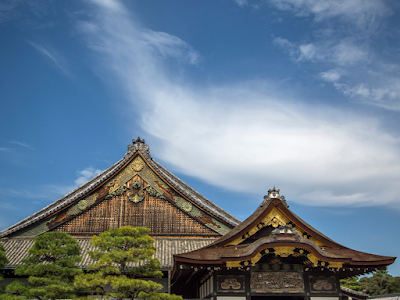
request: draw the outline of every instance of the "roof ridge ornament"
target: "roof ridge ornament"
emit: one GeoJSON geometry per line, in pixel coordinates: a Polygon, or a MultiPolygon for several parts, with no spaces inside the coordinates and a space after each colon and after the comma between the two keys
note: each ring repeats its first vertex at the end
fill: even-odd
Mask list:
{"type": "Polygon", "coordinates": [[[280,234],[290,234],[299,235],[297,231],[292,228],[294,227],[290,224],[286,224],[284,225],[280,225],[279,228],[276,228],[270,233],[275,235],[280,234]]]}
{"type": "Polygon", "coordinates": [[[281,200],[284,205],[288,208],[290,208],[289,207],[286,202],[286,200],[284,196],[280,196],[280,189],[276,189],[274,185],[273,189],[269,189],[268,192],[268,194],[264,196],[264,199],[262,203],[261,202],[261,206],[265,205],[269,200],[273,199],[277,199],[281,200]]]}
{"type": "Polygon", "coordinates": [[[126,155],[131,155],[135,153],[135,152],[139,150],[141,152],[145,155],[148,156],[150,156],[149,145],[146,145],[145,143],[145,139],[140,139],[139,135],[138,137],[135,141],[135,139],[132,140],[132,145],[128,145],[126,155]]]}

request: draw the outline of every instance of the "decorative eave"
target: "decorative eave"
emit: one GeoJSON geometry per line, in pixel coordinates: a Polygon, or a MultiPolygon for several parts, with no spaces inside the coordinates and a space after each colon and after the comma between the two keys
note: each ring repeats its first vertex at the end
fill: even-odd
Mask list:
{"type": "Polygon", "coordinates": [[[395,262],[396,257],[381,256],[362,252],[350,249],[339,244],[330,239],[309,225],[289,210],[284,197],[279,196],[279,190],[274,189],[268,191],[268,195],[264,197],[264,201],[250,217],[226,234],[207,246],[191,252],[174,255],[175,266],[173,276],[178,276],[176,272],[184,264],[231,268],[246,268],[254,266],[266,255],[284,258],[291,256],[299,259],[300,263],[306,268],[327,268],[335,272],[339,272],[342,278],[368,273],[383,268],[395,262]],[[266,235],[260,234],[257,238],[249,239],[259,231],[268,226],[275,228],[271,231],[264,231],[266,235]]]}
{"type": "Polygon", "coordinates": [[[313,267],[327,267],[336,268],[366,266],[375,267],[388,265],[394,262],[395,257],[380,256],[356,251],[348,249],[343,249],[338,253],[333,254],[325,248],[323,249],[310,240],[302,238],[295,234],[280,234],[283,236],[270,236],[262,238],[251,244],[249,244],[219,248],[210,248],[206,247],[187,253],[179,254],[174,256],[175,261],[184,262],[194,264],[218,264],[237,267],[254,265],[257,261],[261,259],[261,254],[273,254],[285,257],[289,255],[303,256],[311,262],[313,267]],[[354,253],[358,253],[358,257],[353,257],[354,253]]]}
{"type": "Polygon", "coordinates": [[[346,248],[321,233],[292,212],[286,202],[285,196],[279,196],[279,189],[274,188],[269,190],[263,201],[253,214],[240,224],[222,237],[208,246],[209,248],[222,247],[239,243],[247,237],[255,233],[261,228],[260,225],[267,216],[277,210],[294,228],[307,234],[311,238],[322,243],[327,246],[334,248],[346,248]]]}
{"type": "Polygon", "coordinates": [[[40,221],[52,215],[71,204],[87,195],[94,190],[99,187],[120,170],[138,153],[145,159],[154,170],[168,182],[171,186],[197,205],[233,227],[238,225],[241,221],[227,212],[193,189],[177,177],[167,170],[151,157],[148,145],[145,144],[145,140],[137,139],[132,140],[132,145],[128,145],[127,151],[124,157],[113,165],[90,180],[61,198],[52,203],[30,216],[0,232],[0,238],[10,235],[40,221]]]}

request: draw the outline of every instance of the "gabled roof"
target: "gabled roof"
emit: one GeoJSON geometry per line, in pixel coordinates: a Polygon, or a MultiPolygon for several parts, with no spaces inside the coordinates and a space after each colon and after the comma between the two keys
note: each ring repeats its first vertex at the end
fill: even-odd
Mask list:
{"type": "Polygon", "coordinates": [[[283,196],[279,196],[279,190],[274,189],[270,190],[262,203],[251,216],[232,230],[214,242],[198,250],[186,253],[175,255],[175,267],[181,263],[209,265],[218,265],[226,267],[236,267],[240,268],[253,266],[262,259],[266,261],[272,261],[274,257],[282,259],[291,259],[310,268],[318,267],[327,268],[332,268],[343,273],[342,277],[352,276],[370,272],[378,268],[383,268],[394,262],[395,257],[380,256],[353,250],[339,244],[322,234],[290,211],[283,196]]]}
{"type": "MultiPolygon", "coordinates": [[[[202,247],[208,244],[214,240],[209,238],[191,238],[187,239],[162,237],[164,238],[155,238],[154,246],[155,246],[157,250],[154,256],[159,259],[161,264],[160,269],[172,269],[173,265],[173,255],[180,253],[194,250],[202,247]]],[[[28,250],[34,245],[34,238],[14,238],[10,239],[4,239],[0,241],[4,246],[6,250],[6,255],[9,261],[3,268],[11,269],[22,264],[21,260],[28,257],[28,250]]],[[[88,251],[92,251],[96,249],[90,242],[90,238],[86,237],[78,237],[77,240],[82,250],[81,256],[83,260],[76,265],[78,268],[86,268],[95,261],[88,255],[88,251]]]]}
{"type": "Polygon", "coordinates": [[[274,227],[281,225],[289,224],[297,230],[300,235],[315,242],[320,245],[324,245],[334,248],[346,248],[321,233],[292,212],[287,204],[284,196],[279,196],[279,191],[274,188],[265,196],[263,201],[253,214],[225,235],[207,247],[223,247],[229,245],[234,245],[242,243],[247,238],[253,235],[265,226],[271,225],[274,227]],[[260,227],[260,223],[265,223],[260,227]]]}
{"type": "MultiPolygon", "coordinates": [[[[228,213],[193,189],[158,163],[151,157],[148,145],[145,145],[145,141],[139,138],[132,141],[133,145],[128,145],[128,149],[124,157],[113,165],[95,177],[71,192],[32,215],[10,227],[0,232],[0,238],[5,237],[12,236],[16,233],[26,231],[34,225],[36,228],[34,232],[36,235],[49,230],[49,224],[60,226],[62,222],[57,219],[61,211],[66,209],[75,210],[77,215],[97,204],[98,200],[107,196],[96,192],[102,187],[109,184],[110,180],[114,178],[121,177],[121,173],[127,165],[133,163],[133,159],[141,159],[149,168],[154,175],[159,181],[166,182],[169,188],[175,191],[178,196],[177,202],[177,207],[182,204],[179,208],[183,213],[190,215],[185,209],[188,205],[201,212],[204,220],[209,219],[211,223],[207,224],[199,218],[196,219],[199,223],[207,225],[218,234],[224,233],[240,223],[240,220],[228,213]]],[[[160,193],[160,189],[152,190],[158,198],[164,198],[160,193]]],[[[106,191],[111,193],[111,187],[107,187],[106,191]]]]}

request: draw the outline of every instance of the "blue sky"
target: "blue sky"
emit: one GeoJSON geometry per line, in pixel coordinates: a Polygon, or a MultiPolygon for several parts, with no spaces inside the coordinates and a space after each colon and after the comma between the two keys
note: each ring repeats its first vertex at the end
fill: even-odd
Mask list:
{"type": "MultiPolygon", "coordinates": [[[[396,1],[322,0],[121,1],[103,0],[81,1],[5,1],[0,3],[0,143],[0,229],[4,229],[54,201],[122,158],[132,138],[145,138],[153,157],[201,193],[234,215],[243,220],[255,210],[268,190],[274,186],[281,189],[293,211],[329,237],[350,248],[381,255],[400,256],[399,226],[400,222],[400,42],[399,5],[396,1]]],[[[395,276],[400,276],[400,263],[396,263],[388,269],[395,276]]]]}

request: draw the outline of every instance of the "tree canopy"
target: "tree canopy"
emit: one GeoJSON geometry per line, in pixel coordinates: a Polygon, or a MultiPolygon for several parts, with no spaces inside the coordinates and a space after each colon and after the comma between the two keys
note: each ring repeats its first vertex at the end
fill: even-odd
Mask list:
{"type": "Polygon", "coordinates": [[[75,276],[83,272],[74,265],[81,260],[80,254],[81,250],[77,240],[73,238],[66,233],[60,232],[48,232],[35,238],[35,243],[28,252],[29,256],[22,260],[23,265],[15,267],[15,274],[21,276],[29,276],[27,285],[16,281],[7,286],[7,291],[16,295],[25,296],[26,298],[47,299],[67,299],[73,297],[74,293],[73,281],[75,276]]]}
{"type": "Polygon", "coordinates": [[[158,259],[154,257],[156,250],[153,245],[154,241],[147,233],[149,233],[149,228],[125,226],[120,228],[113,228],[92,238],[91,244],[99,250],[89,251],[88,254],[96,261],[90,266],[91,272],[76,277],[75,286],[82,291],[94,295],[104,294],[119,299],[129,298],[144,299],[161,299],[172,300],[181,299],[181,297],[157,292],[158,290],[162,289],[162,285],[142,278],[161,278],[162,272],[157,270],[161,267],[158,259]],[[110,292],[105,289],[107,284],[113,288],[110,292]]]}
{"type": "Polygon", "coordinates": [[[361,277],[363,278],[352,277],[345,279],[341,280],[341,285],[347,287],[356,291],[365,293],[371,296],[398,293],[400,292],[400,277],[394,277],[389,274],[386,270],[378,270],[370,277],[361,277]]]}
{"type": "MultiPolygon", "coordinates": [[[[0,269],[4,267],[5,264],[7,264],[8,260],[6,256],[6,252],[4,247],[2,243],[0,243],[0,269]]],[[[3,279],[3,276],[1,272],[0,273],[0,281],[4,280],[3,279]]],[[[2,294],[3,290],[0,286],[0,294],[1,292],[2,294]]]]}

